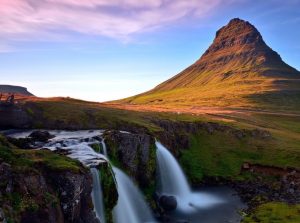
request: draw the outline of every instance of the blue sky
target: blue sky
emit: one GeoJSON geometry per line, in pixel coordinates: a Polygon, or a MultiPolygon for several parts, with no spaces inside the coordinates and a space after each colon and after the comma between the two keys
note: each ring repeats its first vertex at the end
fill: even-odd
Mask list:
{"type": "Polygon", "coordinates": [[[48,97],[53,96],[67,96],[96,101],[104,101],[122,98],[136,94],[152,88],[156,85],[176,74],[197,60],[212,42],[216,31],[231,19],[237,17],[247,20],[256,26],[262,34],[267,44],[281,55],[285,62],[300,70],[300,0],[292,0],[281,1],[273,0],[260,1],[256,0],[191,0],[186,2],[181,0],[153,0],[149,1],[135,0],[88,0],[84,1],[72,0],[0,0],[1,5],[0,12],[0,24],[2,28],[0,32],[0,62],[1,84],[23,85],[38,96],[48,97]]]}

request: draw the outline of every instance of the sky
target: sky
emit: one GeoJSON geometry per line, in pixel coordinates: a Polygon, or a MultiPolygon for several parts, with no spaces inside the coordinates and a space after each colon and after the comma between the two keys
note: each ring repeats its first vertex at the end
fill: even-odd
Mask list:
{"type": "Polygon", "coordinates": [[[24,86],[35,95],[43,97],[66,96],[93,101],[106,101],[128,97],[151,89],[163,81],[173,76],[197,60],[213,41],[217,30],[228,23],[230,19],[237,17],[249,21],[258,28],[267,44],[273,49],[279,53],[285,62],[299,70],[300,66],[300,0],[158,0],[0,0],[0,84],[7,84],[24,86]]]}

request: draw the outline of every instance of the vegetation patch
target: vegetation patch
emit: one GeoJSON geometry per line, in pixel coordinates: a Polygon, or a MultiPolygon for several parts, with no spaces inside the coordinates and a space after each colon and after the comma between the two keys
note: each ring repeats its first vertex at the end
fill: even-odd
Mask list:
{"type": "Polygon", "coordinates": [[[116,184],[113,173],[112,168],[109,163],[104,163],[106,164],[102,164],[99,168],[99,176],[101,180],[102,190],[103,190],[103,194],[105,194],[104,198],[105,214],[105,218],[107,223],[113,223],[113,219],[112,212],[113,208],[116,206],[118,199],[117,185],[116,184]]]}
{"type": "Polygon", "coordinates": [[[299,223],[300,221],[300,205],[289,205],[285,203],[280,203],[270,202],[257,207],[255,211],[243,219],[242,223],[253,223],[257,222],[264,223],[299,223]]]}
{"type": "Polygon", "coordinates": [[[295,167],[299,167],[299,152],[290,151],[286,148],[281,147],[281,143],[274,139],[262,139],[249,136],[242,138],[238,138],[230,134],[222,132],[215,132],[211,134],[206,131],[199,131],[198,133],[190,136],[190,148],[181,151],[181,155],[179,159],[190,181],[195,184],[201,183],[203,177],[216,177],[241,179],[239,175],[240,173],[241,167],[244,162],[274,166],[285,167],[291,166],[295,167]]]}

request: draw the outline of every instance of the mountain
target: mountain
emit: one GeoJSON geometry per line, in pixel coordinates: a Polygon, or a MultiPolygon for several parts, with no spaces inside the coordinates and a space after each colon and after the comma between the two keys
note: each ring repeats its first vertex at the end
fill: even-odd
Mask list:
{"type": "Polygon", "coordinates": [[[264,41],[259,31],[250,23],[235,17],[228,24],[217,31],[216,36],[212,44],[200,58],[192,65],[170,79],[162,83],[148,92],[119,101],[119,103],[132,104],[157,105],[170,107],[193,106],[210,106],[251,107],[268,107],[281,106],[282,109],[287,108],[297,108],[300,103],[300,72],[285,63],[277,52],[273,51],[264,41]]]}
{"type": "Polygon", "coordinates": [[[33,94],[27,91],[27,88],[19,86],[5,85],[0,85],[0,93],[6,93],[4,94],[11,93],[27,96],[34,96],[33,94]]]}

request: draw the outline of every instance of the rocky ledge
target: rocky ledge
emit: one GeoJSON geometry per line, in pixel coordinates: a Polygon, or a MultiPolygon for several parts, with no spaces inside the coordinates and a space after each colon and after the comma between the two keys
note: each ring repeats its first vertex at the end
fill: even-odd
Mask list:
{"type": "Polygon", "coordinates": [[[108,155],[111,160],[115,165],[120,167],[127,172],[130,176],[134,177],[141,187],[142,188],[148,187],[153,182],[155,178],[156,162],[156,154],[155,139],[150,135],[143,133],[138,133],[136,134],[118,131],[107,131],[104,136],[108,151],[108,155]]]}
{"type": "Polygon", "coordinates": [[[84,167],[78,162],[57,154],[48,151],[38,150],[20,150],[9,143],[4,137],[0,136],[0,222],[13,222],[32,223],[36,222],[59,223],[65,222],[94,223],[99,222],[96,217],[93,209],[93,205],[91,197],[92,185],[92,177],[89,170],[84,167]]]}

